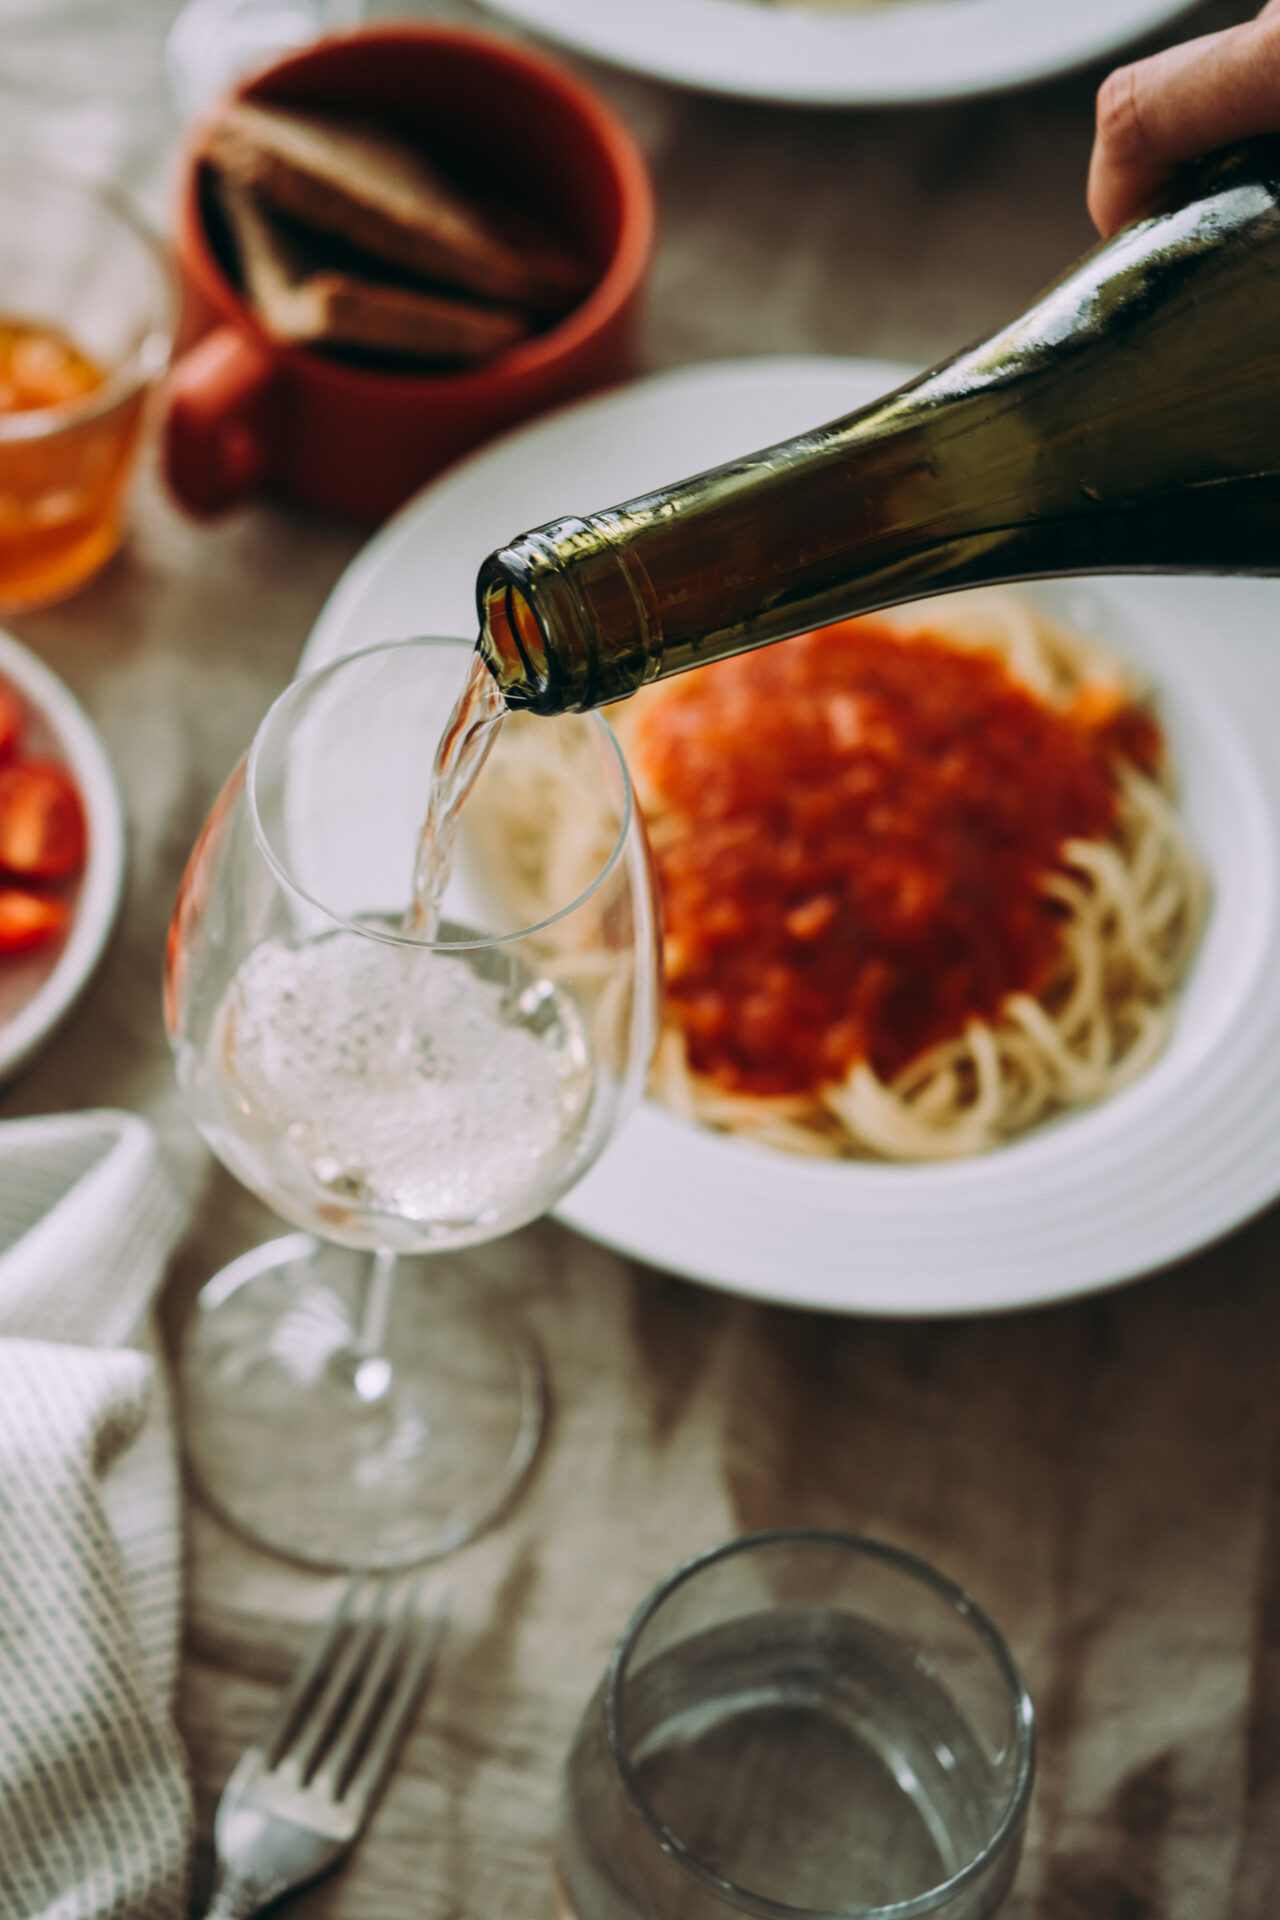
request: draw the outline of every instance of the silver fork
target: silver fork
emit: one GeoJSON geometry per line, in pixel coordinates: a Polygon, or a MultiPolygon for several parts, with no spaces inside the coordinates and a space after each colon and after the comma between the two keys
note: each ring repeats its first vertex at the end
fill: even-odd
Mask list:
{"type": "Polygon", "coordinates": [[[359,1576],[348,1585],[335,1612],[304,1659],[257,1743],[244,1753],[224,1789],[215,1818],[216,1877],[207,1920],[245,1920],[284,1894],[325,1873],[352,1849],[377,1800],[427,1684],[447,1617],[447,1597],[428,1614],[418,1612],[416,1585],[393,1612],[384,1583],[376,1585],[371,1605],[361,1605],[369,1582],[359,1576]]]}

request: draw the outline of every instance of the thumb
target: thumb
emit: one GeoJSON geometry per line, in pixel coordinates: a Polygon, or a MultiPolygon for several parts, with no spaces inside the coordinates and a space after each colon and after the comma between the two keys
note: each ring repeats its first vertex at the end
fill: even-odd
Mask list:
{"type": "Polygon", "coordinates": [[[1280,129],[1280,0],[1270,0],[1256,21],[1187,42],[1109,74],[1098,95],[1095,139],[1089,172],[1087,198],[1090,215],[1103,236],[1153,209],[1176,167],[1233,141],[1280,129]]]}

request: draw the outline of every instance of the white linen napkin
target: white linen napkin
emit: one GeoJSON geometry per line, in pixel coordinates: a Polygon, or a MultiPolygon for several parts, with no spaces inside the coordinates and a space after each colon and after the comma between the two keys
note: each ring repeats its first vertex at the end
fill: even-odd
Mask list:
{"type": "Polygon", "coordinates": [[[180,1614],[180,1489],[163,1371],[151,1351],[150,1305],[185,1217],[146,1122],[125,1112],[105,1111],[0,1123],[0,1920],[171,1920],[184,1911],[191,1822],[188,1771],[171,1719],[180,1614]]]}

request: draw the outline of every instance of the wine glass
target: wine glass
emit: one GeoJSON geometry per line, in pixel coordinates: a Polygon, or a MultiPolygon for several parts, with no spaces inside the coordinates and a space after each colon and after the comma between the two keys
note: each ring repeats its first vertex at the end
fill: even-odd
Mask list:
{"type": "Polygon", "coordinates": [[[165,43],[165,67],[177,107],[185,119],[193,119],[243,76],[329,33],[359,27],[363,12],[363,0],[186,0],[174,19],[165,43]]]}
{"type": "Polygon", "coordinates": [[[468,1288],[446,1256],[511,1231],[546,1211],[591,1165],[642,1089],[657,1024],[657,910],[647,846],[618,744],[600,716],[509,716],[459,812],[448,884],[426,924],[413,899],[436,751],[477,656],[463,641],[416,639],[369,648],[297,680],[276,700],[212,809],[180,886],[168,942],[164,1008],[180,1087],[205,1141],[234,1175],[300,1230],[251,1251],[204,1285],[184,1340],[180,1364],[185,1447],[208,1503],[259,1543],[311,1565],[387,1567],[429,1558],[467,1541],[505,1506],[533,1460],[545,1407],[541,1362],[530,1334],[483,1289],[468,1288]]]}

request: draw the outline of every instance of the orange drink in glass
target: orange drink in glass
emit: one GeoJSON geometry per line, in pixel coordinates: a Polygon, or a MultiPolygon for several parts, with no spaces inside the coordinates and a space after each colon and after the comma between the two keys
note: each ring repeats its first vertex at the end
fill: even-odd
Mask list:
{"type": "Polygon", "coordinates": [[[123,535],[127,493],[136,463],[148,395],[169,361],[175,300],[165,252],[124,197],[111,189],[31,166],[13,166],[0,181],[0,613],[49,604],[74,592],[115,552],[123,535]]]}

